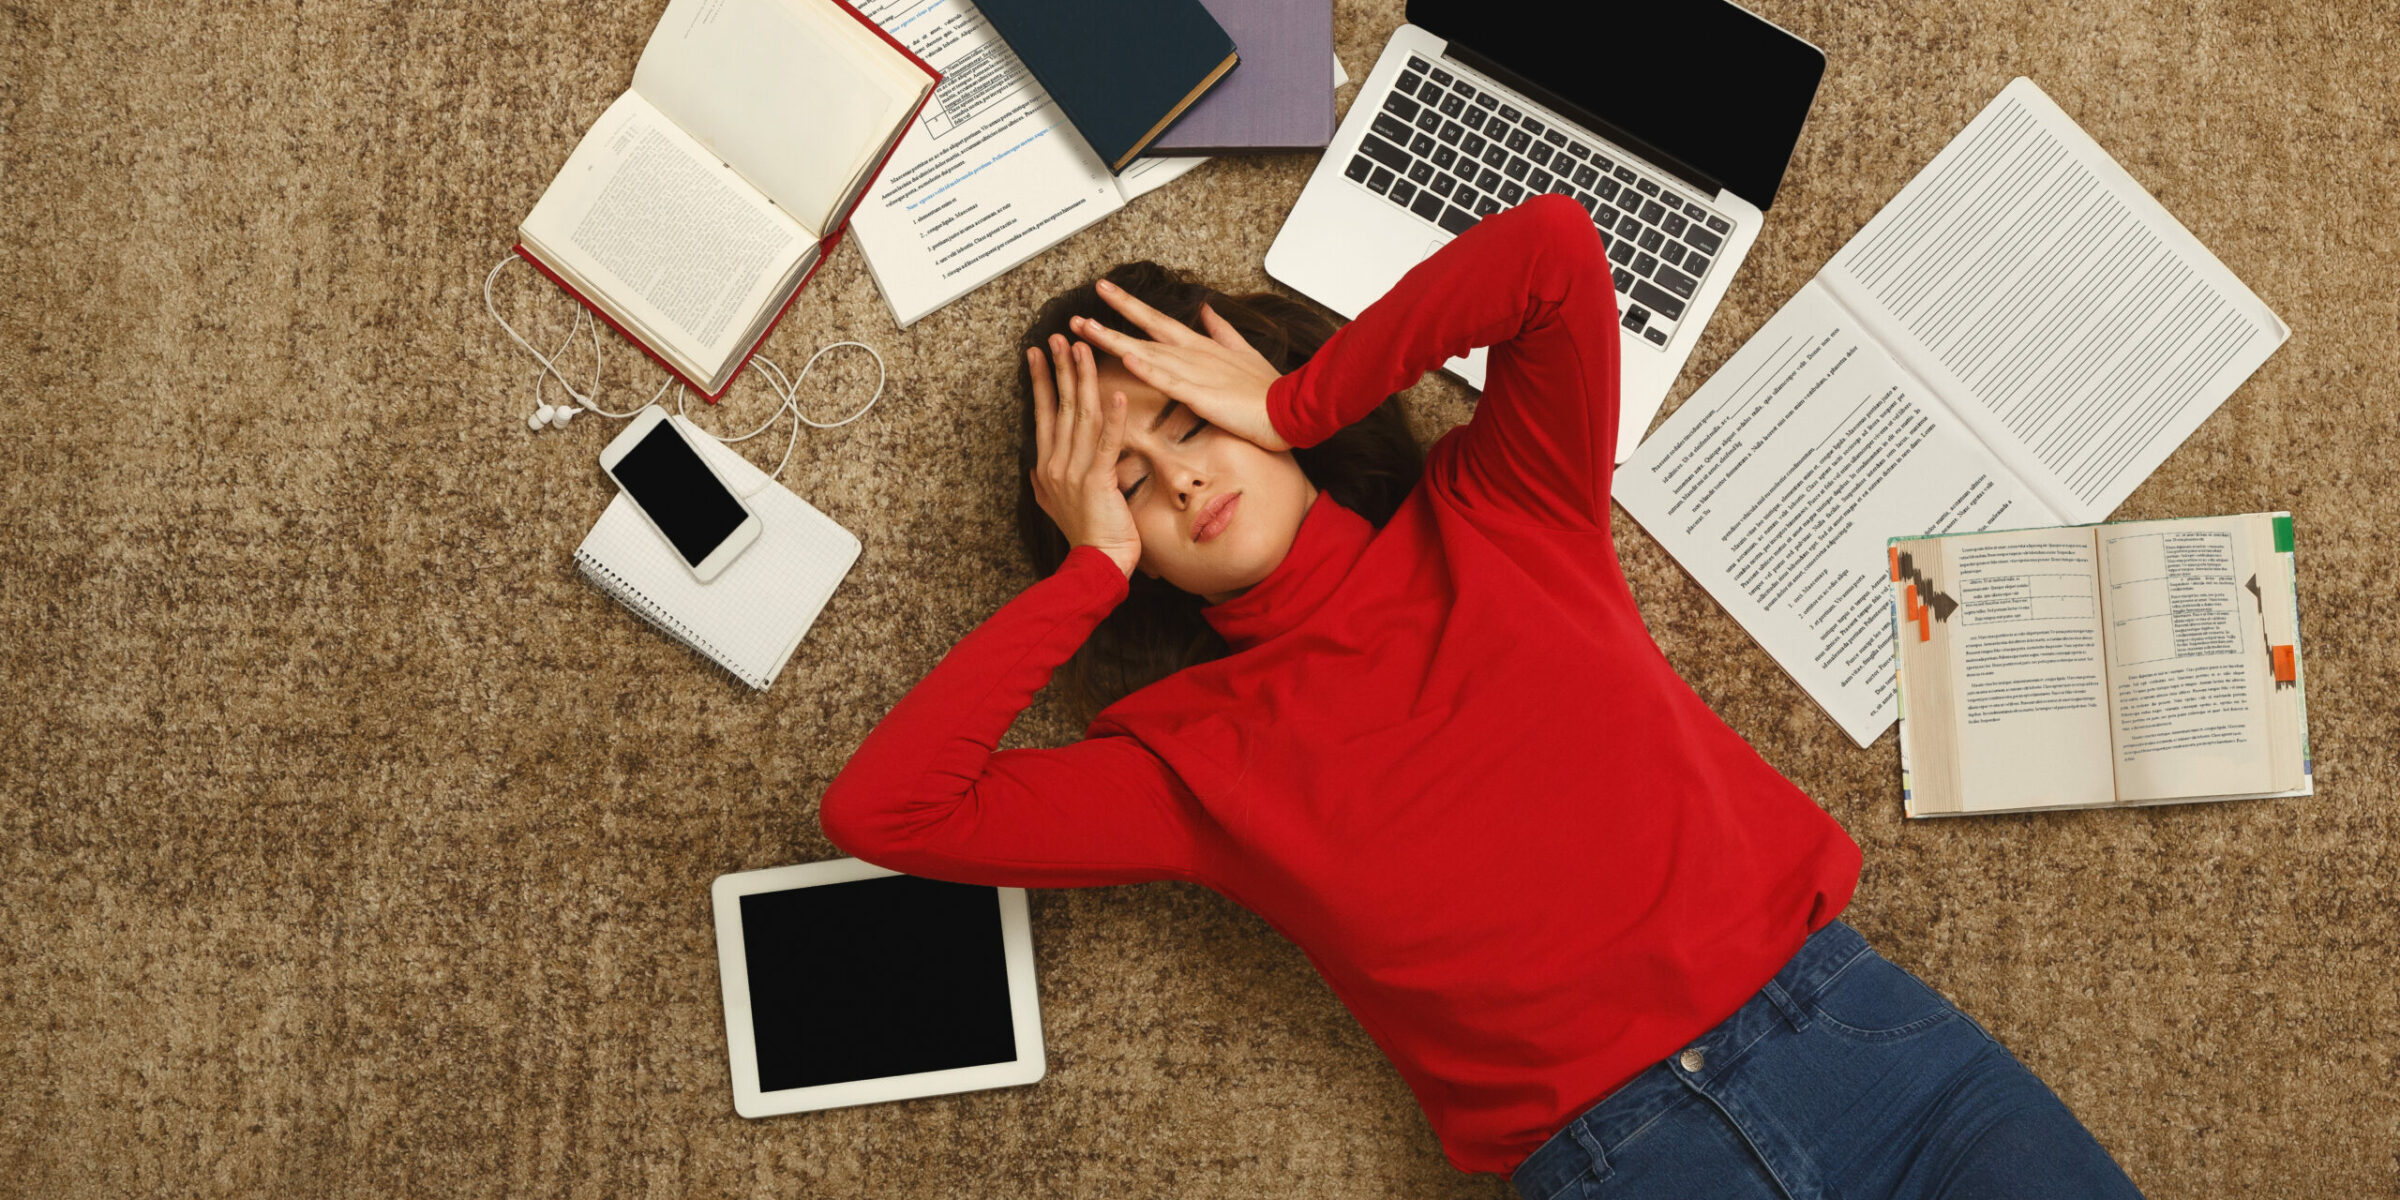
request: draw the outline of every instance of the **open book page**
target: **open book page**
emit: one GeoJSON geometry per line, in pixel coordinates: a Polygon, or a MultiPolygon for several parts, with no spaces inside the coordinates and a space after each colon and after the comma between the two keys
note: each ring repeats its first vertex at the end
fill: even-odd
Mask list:
{"type": "Polygon", "coordinates": [[[1861,746],[1871,743],[1898,715],[1887,586],[1887,538],[2056,523],[2058,519],[1880,349],[1851,316],[1813,281],[1789,302],[1639,447],[1615,478],[1615,497],[1861,746]]]}
{"type": "Polygon", "coordinates": [[[2101,521],[2289,336],[2282,322],[2029,79],[2014,80],[1835,256],[1818,278],[2007,465],[2068,522],[2101,521]]]}
{"type": "Polygon", "coordinates": [[[2124,523],[2098,530],[2109,652],[2118,796],[2126,802],[2265,794],[2290,790],[2300,784],[2296,731],[2297,687],[2279,687],[2266,608],[2291,594],[2281,558],[2273,552],[2271,520],[2253,516],[2124,523]]]}
{"type": "Polygon", "coordinates": [[[876,161],[931,80],[838,7],[822,0],[671,0],[637,67],[633,88],[796,219],[815,238],[826,232],[839,203],[876,161]]]}
{"type": "Polygon", "coordinates": [[[638,95],[630,92],[617,100],[590,129],[520,229],[529,249],[686,375],[703,381],[715,375],[745,347],[759,319],[817,253],[815,238],[638,95]]]}
{"type": "Polygon", "coordinates": [[[1898,636],[1907,707],[1904,735],[1909,749],[1909,810],[1912,815],[2108,805],[2115,800],[2099,578],[2093,529],[2072,527],[2012,531],[1905,542],[1893,549],[1898,636]]]}
{"type": "Polygon", "coordinates": [[[866,0],[859,9],[944,75],[943,82],[851,219],[872,273],[902,328],[1124,205],[1118,182],[984,17],[968,0],[866,0]]]}

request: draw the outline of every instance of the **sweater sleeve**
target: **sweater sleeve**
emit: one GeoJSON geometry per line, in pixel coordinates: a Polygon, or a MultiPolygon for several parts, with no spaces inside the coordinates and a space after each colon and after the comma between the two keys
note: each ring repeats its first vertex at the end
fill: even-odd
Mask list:
{"type": "Polygon", "coordinates": [[[880,722],[827,789],[818,813],[825,836],[846,854],[892,869],[942,880],[994,886],[1073,887],[1173,878],[1200,882],[1200,823],[1192,794],[1156,754],[1129,735],[1095,737],[1058,749],[995,751],[998,741],[1032,698],[1126,594],[1126,579],[1102,551],[1082,546],[1052,576],[1033,585],[969,634],[880,722]]]}
{"type": "Polygon", "coordinates": [[[1314,446],[1450,358],[1489,346],[1485,386],[1472,420],[1428,466],[1446,474],[1462,499],[1557,525],[1605,525],[1616,432],[1620,343],[1615,299],[1604,245],[1587,212],[1566,196],[1542,196],[1481,221],[1411,269],[1392,289],[1341,330],[1307,363],[1270,387],[1267,412],[1277,431],[1295,446],[1314,446]]]}

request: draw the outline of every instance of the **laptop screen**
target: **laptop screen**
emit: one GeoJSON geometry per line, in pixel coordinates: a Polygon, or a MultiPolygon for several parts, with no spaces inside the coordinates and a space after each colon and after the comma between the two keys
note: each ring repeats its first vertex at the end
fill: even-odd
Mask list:
{"type": "Polygon", "coordinates": [[[1629,150],[1665,156],[1661,166],[1694,168],[1763,210],[1770,207],[1824,71],[1822,52],[1733,3],[1703,0],[1638,5],[1542,2],[1495,5],[1488,0],[1408,0],[1408,21],[1533,83],[1615,126],[1595,131],[1631,134],[1629,150]]]}

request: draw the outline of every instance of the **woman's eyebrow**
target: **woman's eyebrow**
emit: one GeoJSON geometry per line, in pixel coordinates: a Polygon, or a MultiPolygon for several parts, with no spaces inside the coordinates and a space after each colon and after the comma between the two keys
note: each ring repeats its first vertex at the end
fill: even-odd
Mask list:
{"type": "Polygon", "coordinates": [[[1171,400],[1162,407],[1159,413],[1148,425],[1148,432],[1156,433],[1170,418],[1173,414],[1184,406],[1181,401],[1171,400]]]}

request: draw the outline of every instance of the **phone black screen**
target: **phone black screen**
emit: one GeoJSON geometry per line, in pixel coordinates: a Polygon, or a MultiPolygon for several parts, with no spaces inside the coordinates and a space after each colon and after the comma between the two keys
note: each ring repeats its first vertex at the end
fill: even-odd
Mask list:
{"type": "Polygon", "coordinates": [[[711,472],[688,443],[663,419],[612,468],[615,478],[667,536],[677,551],[695,568],[747,519],[748,513],[711,472]]]}

